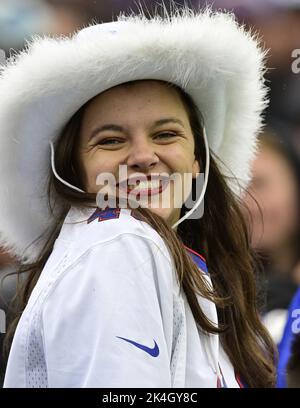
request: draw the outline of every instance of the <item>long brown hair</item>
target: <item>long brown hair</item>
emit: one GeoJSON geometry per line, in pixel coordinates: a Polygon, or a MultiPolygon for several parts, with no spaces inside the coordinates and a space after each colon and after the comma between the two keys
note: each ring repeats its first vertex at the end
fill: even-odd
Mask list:
{"type": "MultiPolygon", "coordinates": [[[[134,216],[148,223],[162,236],[174,259],[179,283],[186,296],[199,329],[205,333],[219,333],[222,344],[236,371],[249,387],[273,387],[275,383],[275,349],[273,343],[261,322],[256,305],[257,300],[254,275],[255,259],[250,248],[247,229],[240,207],[239,199],[233,195],[216,163],[218,159],[211,153],[210,175],[206,194],[204,214],[202,218],[183,221],[175,231],[159,216],[144,208],[133,209],[134,216]],[[205,255],[213,285],[213,289],[208,286],[203,276],[187,254],[184,244],[205,255]],[[215,327],[206,317],[201,309],[197,300],[197,293],[216,303],[219,321],[219,326],[215,327]]],[[[25,272],[29,275],[17,294],[18,303],[14,311],[16,316],[7,333],[6,344],[10,344],[19,318],[27,303],[30,295],[53,248],[54,242],[58,235],[67,212],[71,206],[95,206],[95,194],[78,193],[64,185],[50,174],[48,197],[57,197],[49,201],[54,215],[53,202],[61,212],[56,218],[56,224],[48,234],[47,242],[37,261],[30,265],[23,265],[19,272],[25,272]]],[[[77,150],[78,137],[86,105],[83,105],[73,116],[64,128],[56,145],[56,168],[60,176],[70,183],[84,190],[84,185],[77,150]]],[[[205,164],[205,152],[202,127],[197,108],[191,98],[179,88],[175,87],[179,94],[188,114],[195,141],[195,157],[203,169],[205,164]]],[[[181,212],[182,216],[185,211],[184,205],[181,212]]]]}

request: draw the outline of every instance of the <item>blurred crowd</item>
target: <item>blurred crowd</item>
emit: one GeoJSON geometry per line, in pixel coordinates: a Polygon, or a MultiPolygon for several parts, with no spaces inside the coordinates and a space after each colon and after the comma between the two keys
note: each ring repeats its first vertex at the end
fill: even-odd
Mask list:
{"type": "MultiPolygon", "coordinates": [[[[258,285],[261,292],[266,294],[261,311],[265,323],[276,343],[280,343],[287,319],[289,306],[300,285],[300,192],[300,0],[226,0],[202,1],[196,0],[182,1],[176,0],[177,5],[187,3],[193,7],[209,5],[213,8],[233,11],[239,21],[258,33],[263,45],[268,49],[266,80],[270,89],[270,104],[265,115],[266,128],[260,136],[257,157],[253,164],[253,180],[244,196],[245,214],[248,221],[252,245],[260,257],[262,266],[258,272],[258,285]]],[[[23,48],[26,42],[33,35],[68,35],[92,22],[110,21],[121,12],[127,13],[138,8],[137,1],[117,0],[0,0],[0,48],[8,55],[23,48]]],[[[17,270],[17,263],[3,250],[0,254],[0,272],[1,286],[0,309],[7,310],[9,301],[14,293],[16,280],[10,273],[17,270]]],[[[139,0],[144,9],[151,11],[158,2],[154,0],[139,0]]],[[[0,382],[4,372],[4,361],[1,356],[0,365],[0,382]]],[[[173,7],[165,0],[166,9],[173,7]]],[[[4,335],[0,334],[0,344],[4,335]]],[[[298,349],[298,368],[300,358],[298,349]]]]}

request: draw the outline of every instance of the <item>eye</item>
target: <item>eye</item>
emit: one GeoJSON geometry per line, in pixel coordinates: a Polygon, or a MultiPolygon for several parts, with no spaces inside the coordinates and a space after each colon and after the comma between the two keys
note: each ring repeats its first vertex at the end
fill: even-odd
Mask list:
{"type": "Polygon", "coordinates": [[[108,138],[100,140],[95,144],[98,145],[117,145],[124,142],[124,140],[116,138],[108,138]]]}
{"type": "Polygon", "coordinates": [[[153,138],[155,139],[167,139],[177,136],[177,133],[171,132],[164,132],[160,133],[153,138]]]}

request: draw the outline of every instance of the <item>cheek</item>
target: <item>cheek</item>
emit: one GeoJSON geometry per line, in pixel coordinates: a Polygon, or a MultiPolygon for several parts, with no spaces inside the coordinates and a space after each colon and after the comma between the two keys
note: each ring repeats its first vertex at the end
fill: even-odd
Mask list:
{"type": "Polygon", "coordinates": [[[299,215],[298,198],[295,190],[290,185],[286,185],[282,190],[280,195],[278,195],[274,206],[273,211],[274,221],[276,217],[285,229],[290,231],[296,229],[299,223],[299,215]]]}
{"type": "Polygon", "coordinates": [[[88,188],[90,192],[98,192],[97,183],[97,178],[99,174],[107,173],[112,175],[116,177],[118,173],[118,163],[114,158],[114,160],[106,155],[95,154],[92,156],[88,156],[84,158],[83,163],[84,172],[87,185],[86,188],[88,188]]]}
{"type": "Polygon", "coordinates": [[[195,161],[194,152],[192,146],[169,146],[164,155],[166,163],[169,163],[170,167],[176,171],[181,172],[193,172],[194,163],[195,161]]]}
{"type": "Polygon", "coordinates": [[[181,204],[187,199],[190,194],[192,187],[192,182],[193,174],[198,171],[199,167],[195,165],[195,159],[193,150],[193,146],[180,146],[170,146],[168,152],[164,155],[165,162],[171,170],[172,173],[177,173],[173,176],[174,184],[174,191],[176,203],[177,202],[181,201],[181,204]]]}
{"type": "Polygon", "coordinates": [[[85,175],[85,178],[87,182],[88,187],[90,187],[95,183],[97,172],[97,162],[93,161],[95,160],[90,160],[87,159],[83,160],[83,167],[85,175]]]}
{"type": "Polygon", "coordinates": [[[288,179],[283,179],[279,182],[274,184],[272,189],[268,195],[265,200],[268,204],[270,209],[275,215],[283,217],[291,213],[294,213],[298,203],[297,195],[296,190],[296,186],[288,179]]]}
{"type": "Polygon", "coordinates": [[[269,200],[264,200],[263,214],[264,218],[265,234],[266,238],[271,242],[281,242],[291,238],[297,232],[299,223],[299,216],[298,201],[296,193],[289,183],[285,185],[281,185],[279,189],[274,189],[273,194],[268,196],[269,200]]]}

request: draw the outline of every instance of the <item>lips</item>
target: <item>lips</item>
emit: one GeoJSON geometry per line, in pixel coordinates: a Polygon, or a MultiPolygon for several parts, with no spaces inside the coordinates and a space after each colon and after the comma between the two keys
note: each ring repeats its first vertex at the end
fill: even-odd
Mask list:
{"type": "Polygon", "coordinates": [[[116,185],[119,187],[120,192],[126,193],[126,195],[131,195],[135,196],[139,194],[141,196],[152,196],[161,193],[166,188],[169,183],[169,177],[161,175],[143,175],[139,176],[135,176],[121,182],[116,185]]]}

